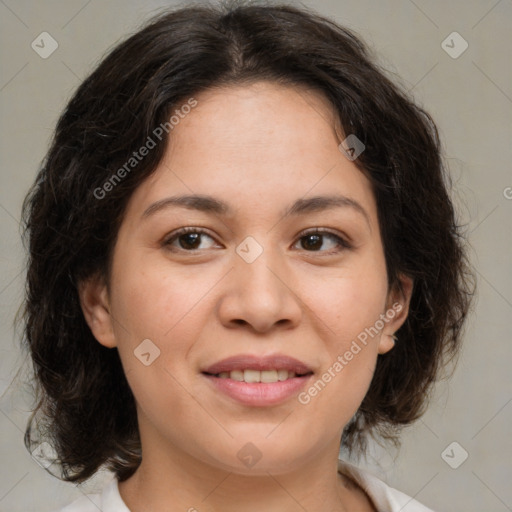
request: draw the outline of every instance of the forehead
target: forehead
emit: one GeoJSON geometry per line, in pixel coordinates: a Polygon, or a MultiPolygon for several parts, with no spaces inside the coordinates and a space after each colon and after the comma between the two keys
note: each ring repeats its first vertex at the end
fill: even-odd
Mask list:
{"type": "Polygon", "coordinates": [[[283,204],[290,204],[301,197],[339,193],[366,204],[367,209],[374,210],[373,197],[368,180],[355,164],[344,157],[338,146],[343,137],[332,104],[318,92],[293,86],[285,86],[268,82],[259,82],[254,84],[210,89],[196,96],[197,106],[181,119],[171,132],[167,150],[158,168],[139,188],[132,199],[142,207],[173,194],[205,194],[218,197],[238,209],[271,209],[276,205],[276,214],[283,211],[283,204]]]}
{"type": "Polygon", "coordinates": [[[258,153],[262,160],[286,158],[288,160],[305,157],[309,160],[313,158],[312,150],[316,151],[336,143],[335,122],[334,110],[328,100],[318,92],[306,88],[267,82],[258,82],[249,85],[215,88],[204,92],[197,97],[198,105],[180,124],[172,134],[171,156],[176,158],[182,144],[187,144],[187,149],[195,154],[186,155],[189,159],[195,155],[199,157],[215,152],[217,157],[223,157],[236,163],[242,161],[244,168],[249,163],[248,158],[258,153]]]}

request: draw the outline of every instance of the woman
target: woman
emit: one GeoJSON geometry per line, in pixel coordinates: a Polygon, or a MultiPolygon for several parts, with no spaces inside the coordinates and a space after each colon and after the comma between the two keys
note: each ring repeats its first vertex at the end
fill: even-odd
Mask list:
{"type": "Polygon", "coordinates": [[[434,121],[372,63],[362,42],[353,33],[311,12],[287,6],[240,6],[234,8],[190,7],[165,13],[115,48],[77,90],[58,123],[54,140],[24,207],[29,256],[26,307],[26,338],[38,382],[39,400],[27,430],[26,445],[32,451],[43,433],[55,450],[65,480],[81,483],[103,466],[115,474],[100,495],[81,498],[63,510],[70,512],[96,510],[95,501],[103,512],[252,510],[421,511],[430,510],[369,474],[338,460],[338,450],[362,452],[370,435],[396,440],[399,428],[421,417],[429,390],[442,367],[457,351],[470,297],[469,273],[444,174],[434,121]]]}

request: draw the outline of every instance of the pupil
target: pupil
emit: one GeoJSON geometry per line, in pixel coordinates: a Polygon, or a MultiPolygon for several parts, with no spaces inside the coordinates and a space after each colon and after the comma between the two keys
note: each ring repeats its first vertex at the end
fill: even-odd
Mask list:
{"type": "Polygon", "coordinates": [[[321,235],[307,235],[305,238],[307,241],[305,245],[310,247],[304,247],[304,243],[303,246],[304,248],[308,249],[319,249],[321,246],[321,235]],[[313,244],[308,243],[312,240],[313,240],[313,244]]]}
{"type": "Polygon", "coordinates": [[[186,233],[188,234],[181,235],[180,240],[181,238],[181,241],[185,240],[184,245],[182,242],[182,248],[185,244],[185,248],[195,248],[200,244],[196,243],[198,242],[200,238],[200,234],[198,233],[186,233]]]}

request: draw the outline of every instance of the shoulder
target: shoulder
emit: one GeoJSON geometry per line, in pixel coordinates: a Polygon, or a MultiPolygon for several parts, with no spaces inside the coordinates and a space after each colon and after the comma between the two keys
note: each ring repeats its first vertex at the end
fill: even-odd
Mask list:
{"type": "Polygon", "coordinates": [[[373,502],[375,507],[380,511],[385,512],[435,512],[403,493],[395,489],[390,487],[384,482],[375,476],[368,472],[360,469],[344,461],[338,461],[338,471],[354,480],[362,487],[373,502]]]}
{"type": "Polygon", "coordinates": [[[99,509],[103,512],[130,512],[126,505],[119,494],[118,483],[117,479],[114,477],[106,483],[101,492],[97,494],[88,494],[81,497],[65,507],[53,512],[98,512],[99,509]]]}

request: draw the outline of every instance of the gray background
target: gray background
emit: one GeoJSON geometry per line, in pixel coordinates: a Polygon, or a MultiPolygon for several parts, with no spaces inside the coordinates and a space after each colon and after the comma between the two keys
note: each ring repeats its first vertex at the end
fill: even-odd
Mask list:
{"type": "MultiPolygon", "coordinates": [[[[304,3],[357,31],[379,53],[382,64],[396,74],[433,116],[440,129],[455,186],[454,198],[470,234],[471,256],[478,273],[478,300],[467,327],[465,348],[452,379],[439,384],[428,413],[415,426],[404,431],[401,451],[373,447],[366,462],[360,462],[391,484],[438,511],[512,511],[511,435],[512,395],[510,372],[511,352],[512,278],[510,268],[512,249],[512,136],[512,72],[511,68],[512,0],[451,1],[401,0],[324,0],[304,3]],[[447,54],[440,43],[455,30],[468,42],[469,48],[456,59],[447,54]],[[451,464],[461,463],[465,450],[470,456],[455,470],[440,456],[454,440],[458,445],[444,453],[451,464]]],[[[47,512],[102,484],[102,474],[83,488],[57,481],[40,467],[23,447],[23,433],[30,406],[24,367],[25,355],[19,351],[19,333],[14,332],[13,319],[22,299],[24,257],[19,237],[20,204],[46,151],[57,117],[75,88],[111,46],[132,31],[159,8],[176,4],[169,1],[73,0],[29,1],[0,0],[1,67],[0,88],[1,129],[0,248],[0,428],[0,511],[47,512]],[[31,47],[31,43],[42,31],[48,31],[60,46],[51,56],[44,60],[31,47]],[[17,380],[11,382],[20,368],[17,380]]],[[[454,40],[452,52],[462,47],[454,40]]]]}

